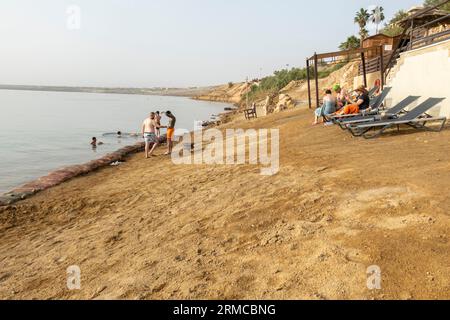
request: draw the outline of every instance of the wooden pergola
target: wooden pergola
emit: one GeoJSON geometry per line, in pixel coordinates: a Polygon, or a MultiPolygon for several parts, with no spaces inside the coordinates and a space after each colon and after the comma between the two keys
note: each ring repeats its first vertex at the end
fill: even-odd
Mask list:
{"type": "Polygon", "coordinates": [[[374,56],[377,55],[380,60],[380,68],[382,76],[381,77],[382,86],[383,88],[385,83],[384,74],[384,46],[374,46],[376,47],[362,48],[333,52],[319,54],[315,53],[312,57],[306,59],[307,78],[308,88],[308,96],[309,108],[312,109],[311,76],[311,68],[313,68],[314,78],[315,84],[316,106],[320,106],[319,87],[319,62],[324,63],[329,65],[344,62],[361,61],[363,73],[364,84],[367,88],[367,78],[366,55],[374,56]]]}

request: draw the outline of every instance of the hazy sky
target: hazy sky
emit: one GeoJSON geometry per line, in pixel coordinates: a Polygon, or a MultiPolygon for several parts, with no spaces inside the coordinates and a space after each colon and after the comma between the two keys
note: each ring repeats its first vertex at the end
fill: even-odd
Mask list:
{"type": "Polygon", "coordinates": [[[384,6],[388,20],[398,9],[407,9],[422,2],[421,0],[358,0],[323,0],[319,1],[287,0],[53,0],[0,0],[0,84],[11,84],[145,87],[162,86],[189,86],[219,84],[231,81],[244,81],[247,75],[252,78],[267,75],[286,66],[305,66],[305,57],[317,52],[334,51],[347,36],[358,33],[358,28],[352,21],[358,8],[379,5],[384,6]],[[76,7],[81,10],[78,17],[76,7]],[[67,10],[73,5],[75,10],[67,10]]]}

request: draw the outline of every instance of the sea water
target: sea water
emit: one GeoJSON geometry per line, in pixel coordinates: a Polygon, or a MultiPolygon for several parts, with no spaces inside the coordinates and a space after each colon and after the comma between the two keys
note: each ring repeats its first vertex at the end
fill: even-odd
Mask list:
{"type": "MultiPolygon", "coordinates": [[[[0,194],[64,166],[83,163],[101,156],[125,146],[142,141],[140,133],[143,120],[153,111],[171,111],[177,118],[178,134],[183,130],[192,130],[196,121],[209,120],[212,115],[222,113],[229,104],[198,101],[182,97],[81,93],[26,91],[0,90],[0,194]],[[126,136],[119,139],[115,134],[103,136],[107,133],[114,133],[118,131],[125,133],[139,133],[138,137],[126,136]],[[93,136],[105,144],[94,149],[89,145],[93,136]]],[[[163,114],[162,125],[166,124],[168,120],[163,114]]]]}

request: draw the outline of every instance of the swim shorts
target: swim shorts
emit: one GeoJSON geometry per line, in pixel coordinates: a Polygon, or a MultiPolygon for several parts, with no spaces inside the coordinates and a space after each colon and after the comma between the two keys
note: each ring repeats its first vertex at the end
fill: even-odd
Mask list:
{"type": "Polygon", "coordinates": [[[146,143],[156,143],[157,141],[157,137],[155,133],[145,133],[144,135],[144,139],[146,143]]]}
{"type": "Polygon", "coordinates": [[[173,128],[168,128],[167,131],[167,139],[173,140],[175,129],[173,128]]]}

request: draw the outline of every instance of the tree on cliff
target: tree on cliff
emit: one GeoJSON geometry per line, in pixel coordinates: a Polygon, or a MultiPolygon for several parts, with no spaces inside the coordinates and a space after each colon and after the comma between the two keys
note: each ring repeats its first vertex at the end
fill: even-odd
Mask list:
{"type": "Polygon", "coordinates": [[[354,19],[355,24],[358,24],[360,29],[360,48],[361,46],[362,48],[364,39],[368,36],[368,32],[366,28],[367,22],[369,21],[370,15],[366,9],[361,8],[356,14],[355,18],[354,19]]]}
{"type": "Polygon", "coordinates": [[[339,49],[341,50],[345,50],[358,49],[360,46],[360,39],[359,39],[355,36],[349,36],[346,41],[340,44],[339,49]]]}
{"type": "MultiPolygon", "coordinates": [[[[435,6],[439,4],[445,2],[442,0],[425,0],[424,5],[427,6],[435,6]]],[[[443,6],[437,9],[444,10],[450,12],[450,2],[449,2],[443,6]]]]}
{"type": "Polygon", "coordinates": [[[380,32],[386,35],[394,37],[402,34],[404,30],[399,24],[399,22],[407,17],[408,15],[405,11],[401,10],[394,15],[394,16],[385,26],[385,28],[380,32]]]}

